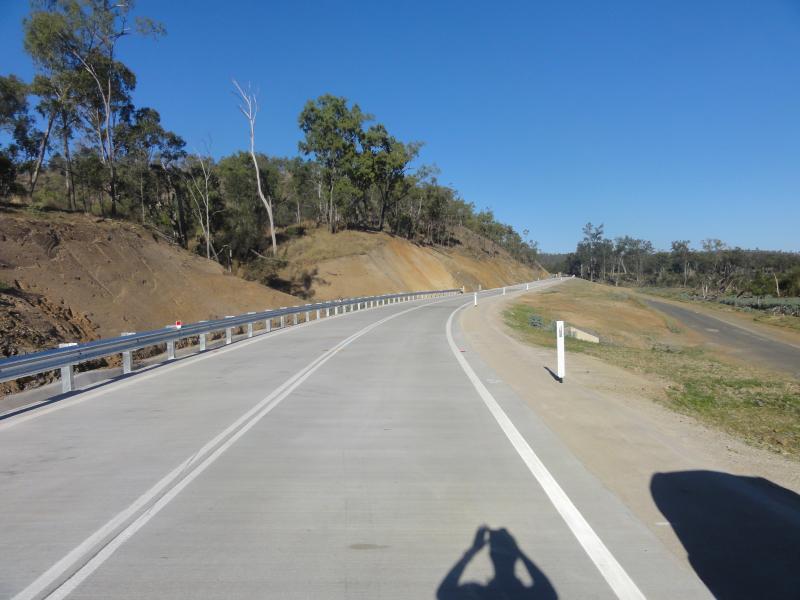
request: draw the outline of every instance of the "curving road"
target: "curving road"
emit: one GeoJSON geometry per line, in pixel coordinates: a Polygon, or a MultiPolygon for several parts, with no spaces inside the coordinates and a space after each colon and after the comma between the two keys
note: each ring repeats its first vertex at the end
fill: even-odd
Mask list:
{"type": "Polygon", "coordinates": [[[471,296],[379,307],[271,333],[196,356],[0,421],[0,597],[27,598],[453,598],[482,597],[535,598],[710,598],[696,574],[679,563],[634,516],[583,467],[527,405],[484,364],[462,338],[454,315],[471,307],[471,296]]]}

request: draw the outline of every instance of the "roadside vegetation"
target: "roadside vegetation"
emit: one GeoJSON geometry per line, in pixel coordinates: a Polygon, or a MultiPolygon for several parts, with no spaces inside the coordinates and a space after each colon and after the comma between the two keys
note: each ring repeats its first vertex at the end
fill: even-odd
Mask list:
{"type": "Polygon", "coordinates": [[[702,304],[704,306],[723,313],[733,313],[745,316],[753,321],[800,332],[800,316],[794,316],[800,313],[800,298],[746,297],[722,297],[715,299],[704,300],[685,288],[654,287],[639,288],[640,293],[660,298],[688,303],[702,304]]]}
{"type": "Polygon", "coordinates": [[[582,236],[573,253],[540,255],[540,263],[551,272],[561,272],[593,281],[619,286],[655,288],[662,294],[674,293],[677,299],[718,303],[739,308],[765,316],[764,322],[790,326],[798,322],[779,318],[785,316],[800,318],[800,253],[792,252],[754,250],[732,247],[718,239],[704,239],[695,247],[690,240],[674,240],[669,250],[659,250],[648,240],[627,236],[620,236],[612,239],[605,236],[604,226],[587,223],[582,230],[582,236]]]}
{"type": "Polygon", "coordinates": [[[680,412],[690,415],[709,425],[723,429],[754,445],[800,459],[800,382],[788,376],[767,372],[727,361],[723,355],[713,354],[701,346],[701,340],[683,329],[675,322],[650,309],[631,290],[593,285],[577,280],[544,292],[530,296],[506,309],[505,322],[523,342],[554,348],[555,338],[552,323],[556,317],[574,326],[592,331],[600,336],[601,344],[594,344],[566,338],[567,351],[584,353],[620,367],[657,378],[663,382],[663,393],[653,398],[680,412]]]}
{"type": "Polygon", "coordinates": [[[231,113],[241,112],[241,151],[217,157],[209,143],[194,139],[191,144],[165,126],[156,107],[134,105],[134,93],[139,76],[124,61],[130,36],[160,37],[167,34],[160,22],[132,13],[133,3],[111,3],[101,0],[32,0],[30,13],[23,23],[24,47],[36,66],[35,76],[28,82],[13,74],[0,74],[0,202],[25,205],[34,210],[70,211],[137,222],[175,244],[213,260],[252,273],[253,279],[268,280],[285,265],[279,259],[278,244],[297,236],[309,228],[326,228],[332,235],[347,229],[387,232],[424,245],[450,246],[459,244],[458,228],[479,234],[490,247],[499,246],[517,260],[534,266],[537,249],[527,230],[520,233],[497,220],[489,209],[479,210],[452,187],[438,183],[436,167],[419,163],[420,142],[398,139],[386,126],[347,98],[325,94],[298,106],[297,124],[303,134],[296,156],[267,156],[257,149],[269,135],[258,108],[269,105],[250,86],[231,81],[231,113]]]}

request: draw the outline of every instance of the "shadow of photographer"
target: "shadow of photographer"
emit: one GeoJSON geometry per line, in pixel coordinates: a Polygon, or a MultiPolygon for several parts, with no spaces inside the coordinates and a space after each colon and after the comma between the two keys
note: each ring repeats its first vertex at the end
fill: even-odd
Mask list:
{"type": "Polygon", "coordinates": [[[447,574],[437,590],[436,600],[498,599],[509,600],[555,600],[558,596],[549,580],[521,550],[513,537],[505,528],[492,530],[485,526],[480,526],[477,531],[472,545],[447,574]],[[489,554],[494,570],[494,576],[484,584],[473,582],[459,583],[469,563],[488,544],[489,554]],[[514,571],[517,561],[520,561],[529,574],[532,584],[528,586],[516,576],[514,571]]]}

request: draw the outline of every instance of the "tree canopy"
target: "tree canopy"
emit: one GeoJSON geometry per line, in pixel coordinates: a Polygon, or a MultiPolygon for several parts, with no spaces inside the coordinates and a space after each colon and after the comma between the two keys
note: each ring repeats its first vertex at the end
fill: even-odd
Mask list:
{"type": "Polygon", "coordinates": [[[303,136],[298,146],[299,156],[272,157],[259,152],[255,137],[256,95],[236,85],[250,128],[250,150],[213,159],[211,149],[189,151],[181,135],[166,128],[156,107],[136,106],[132,100],[138,77],[124,61],[125,39],[132,35],[163,36],[164,28],[151,19],[134,15],[133,2],[113,3],[103,0],[34,0],[23,24],[25,50],[32,57],[37,73],[29,83],[13,75],[0,76],[0,197],[12,197],[34,204],[134,220],[185,247],[191,247],[210,258],[233,257],[244,262],[274,247],[275,230],[309,223],[336,231],[347,229],[386,231],[424,244],[455,244],[459,228],[471,231],[500,246],[522,261],[535,261],[536,243],[496,220],[490,209],[479,211],[453,188],[439,184],[435,167],[417,164],[422,143],[401,140],[383,123],[346,98],[327,94],[307,101],[298,114],[298,125],[303,136]]]}

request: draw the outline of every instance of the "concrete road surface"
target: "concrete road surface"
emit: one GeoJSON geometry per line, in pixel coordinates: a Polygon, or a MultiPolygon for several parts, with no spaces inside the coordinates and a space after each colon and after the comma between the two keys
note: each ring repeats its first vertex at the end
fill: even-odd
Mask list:
{"type": "Polygon", "coordinates": [[[692,570],[679,563],[627,509],[577,461],[540,419],[465,345],[452,314],[472,299],[470,294],[437,301],[419,301],[362,311],[256,337],[0,421],[0,598],[347,598],[351,599],[492,598],[706,598],[710,595],[692,570]]]}
{"type": "Polygon", "coordinates": [[[800,378],[800,347],[777,340],[703,313],[670,303],[647,299],[647,304],[684,324],[687,327],[698,332],[730,354],[746,362],[754,362],[766,367],[786,372],[800,378]]]}

